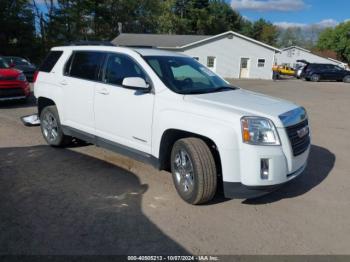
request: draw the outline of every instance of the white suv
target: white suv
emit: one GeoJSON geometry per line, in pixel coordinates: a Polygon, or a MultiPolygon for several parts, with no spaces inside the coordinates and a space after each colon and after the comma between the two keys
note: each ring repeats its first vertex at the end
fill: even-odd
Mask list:
{"type": "Polygon", "coordinates": [[[35,80],[34,87],[43,136],[51,146],[65,146],[75,137],[153,165],[159,169],[171,171],[176,189],[181,197],[190,204],[199,204],[211,200],[215,194],[218,185],[223,185],[224,195],[229,198],[251,198],[268,193],[302,173],[306,166],[310,148],[310,138],[307,114],[303,108],[292,103],[251,92],[234,87],[194,59],[182,54],[148,48],[133,48],[90,45],[92,46],[70,46],[53,48],[40,68],[35,80]]]}

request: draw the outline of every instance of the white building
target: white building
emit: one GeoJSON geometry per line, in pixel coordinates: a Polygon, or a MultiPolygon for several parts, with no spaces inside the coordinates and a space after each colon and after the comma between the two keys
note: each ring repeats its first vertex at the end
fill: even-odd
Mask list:
{"type": "Polygon", "coordinates": [[[198,61],[225,78],[243,78],[266,79],[272,79],[272,67],[275,62],[277,53],[281,52],[281,50],[232,31],[229,31],[224,33],[212,36],[204,35],[170,35],[148,34],[121,34],[112,41],[113,44],[123,46],[150,46],[173,51],[182,52],[197,59],[198,61]]]}
{"type": "Polygon", "coordinates": [[[297,46],[293,46],[285,48],[283,48],[281,53],[277,54],[277,64],[280,65],[285,65],[296,68],[296,65],[301,64],[296,60],[304,60],[311,63],[325,63],[338,65],[344,67],[346,64],[337,60],[330,58],[321,57],[321,56],[314,54],[310,51],[297,46]]]}

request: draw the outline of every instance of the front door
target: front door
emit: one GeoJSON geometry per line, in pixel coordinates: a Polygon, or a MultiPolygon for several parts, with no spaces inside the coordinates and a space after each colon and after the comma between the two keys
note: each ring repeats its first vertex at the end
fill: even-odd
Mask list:
{"type": "Polygon", "coordinates": [[[343,69],[338,66],[334,65],[330,65],[331,69],[330,72],[331,70],[330,76],[330,80],[333,80],[342,81],[345,74],[343,69]]]}
{"type": "Polygon", "coordinates": [[[146,80],[146,75],[139,65],[130,57],[124,54],[112,53],[107,56],[104,68],[104,72],[102,78],[102,83],[96,83],[95,92],[94,112],[95,118],[95,128],[97,136],[116,143],[133,148],[146,153],[151,153],[151,137],[154,95],[151,93],[144,93],[128,88],[122,86],[123,79],[127,77],[140,77],[146,80]]]}
{"type": "Polygon", "coordinates": [[[249,63],[250,59],[248,58],[241,58],[240,65],[240,78],[249,78],[249,63]]]}

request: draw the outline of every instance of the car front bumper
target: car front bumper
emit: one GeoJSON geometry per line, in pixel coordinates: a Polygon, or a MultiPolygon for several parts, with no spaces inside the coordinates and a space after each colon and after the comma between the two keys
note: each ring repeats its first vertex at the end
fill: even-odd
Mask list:
{"type": "Polygon", "coordinates": [[[30,94],[30,87],[28,82],[24,81],[20,81],[14,80],[16,81],[0,81],[0,101],[14,100],[23,99],[27,98],[30,94]]]}
{"type": "Polygon", "coordinates": [[[285,176],[290,179],[288,179],[284,182],[276,184],[265,185],[261,186],[248,186],[243,184],[239,182],[223,182],[223,184],[224,194],[226,198],[245,199],[255,198],[268,194],[277,190],[283,186],[291,182],[292,181],[301,174],[303,173],[306,167],[306,162],[305,165],[304,165],[296,171],[285,176]]]}
{"type": "MultiPolygon", "coordinates": [[[[237,165],[234,173],[226,173],[224,165],[223,182],[224,195],[228,198],[254,198],[274,191],[298,176],[305,170],[311,148],[311,143],[304,152],[296,156],[294,156],[292,151],[286,140],[283,139],[285,146],[269,146],[271,147],[261,146],[243,145],[241,150],[238,152],[239,160],[236,164],[229,163],[228,168],[237,165]],[[267,176],[264,176],[262,161],[266,161],[267,159],[268,163],[267,176]],[[232,174],[239,174],[239,176],[232,176],[232,174]]],[[[284,135],[280,135],[281,137],[285,139],[284,135]]]]}

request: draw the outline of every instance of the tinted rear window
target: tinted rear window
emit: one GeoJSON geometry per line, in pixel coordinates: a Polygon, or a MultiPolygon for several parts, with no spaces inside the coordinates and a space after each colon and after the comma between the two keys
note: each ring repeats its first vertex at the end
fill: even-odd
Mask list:
{"type": "Polygon", "coordinates": [[[50,52],[47,56],[44,61],[39,68],[39,71],[48,72],[50,72],[57,62],[63,53],[63,51],[50,51],[50,52]]]}
{"type": "Polygon", "coordinates": [[[0,56],[0,69],[10,68],[9,67],[9,66],[5,60],[6,59],[2,59],[0,56]]]}
{"type": "Polygon", "coordinates": [[[79,52],[74,52],[73,56],[74,55],[70,68],[69,76],[85,79],[90,80],[97,80],[98,78],[98,73],[104,58],[105,54],[103,53],[98,52],[94,52],[78,51],[79,52]]]}

